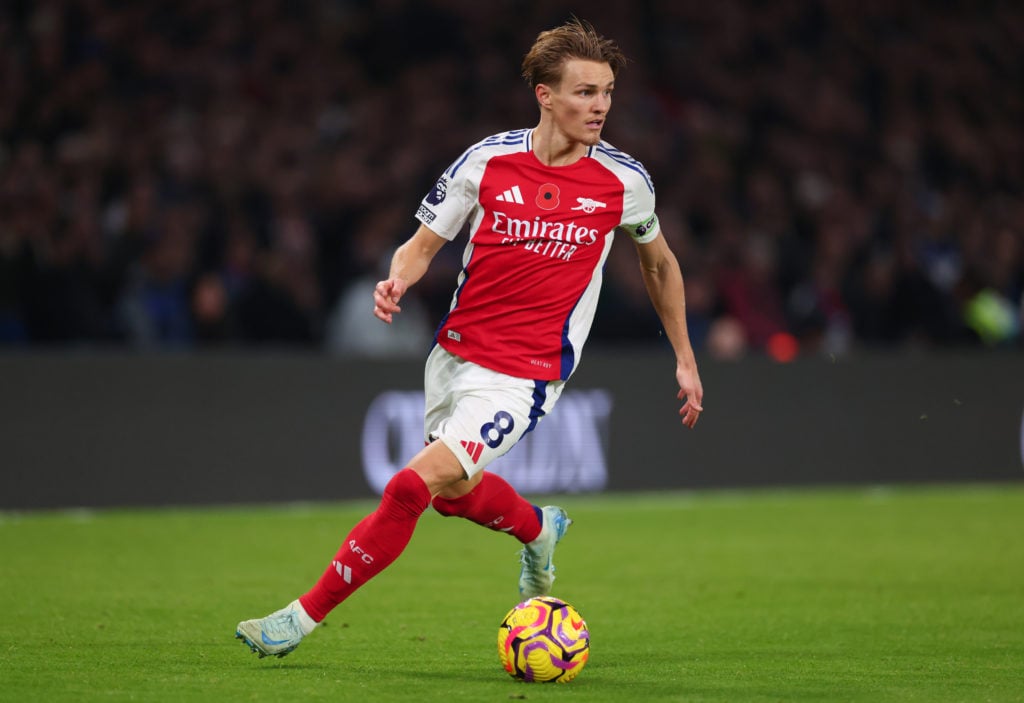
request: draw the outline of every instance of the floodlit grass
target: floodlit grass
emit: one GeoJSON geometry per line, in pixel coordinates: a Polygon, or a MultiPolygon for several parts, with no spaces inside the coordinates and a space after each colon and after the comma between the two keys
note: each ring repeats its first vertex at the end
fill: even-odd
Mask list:
{"type": "Polygon", "coordinates": [[[237,621],[277,609],[309,587],[326,567],[351,524],[373,507],[370,503],[277,507],[0,514],[0,700],[19,701],[550,701],[1024,701],[1024,485],[1012,486],[684,493],[558,497],[576,521],[556,555],[559,577],[553,593],[574,604],[587,619],[592,635],[591,659],[577,679],[567,685],[519,684],[501,670],[496,649],[497,623],[516,600],[517,543],[509,537],[427,512],[403,558],[344,604],[290,657],[260,660],[232,636],[237,621]]]}

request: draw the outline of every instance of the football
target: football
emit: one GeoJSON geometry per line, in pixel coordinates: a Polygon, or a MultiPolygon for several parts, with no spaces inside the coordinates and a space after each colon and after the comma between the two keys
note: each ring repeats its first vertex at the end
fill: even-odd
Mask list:
{"type": "Polygon", "coordinates": [[[558,598],[544,596],[531,598],[518,604],[504,617],[499,628],[497,644],[502,665],[511,676],[527,682],[569,682],[577,676],[588,660],[590,641],[588,626],[575,608],[558,598]]]}

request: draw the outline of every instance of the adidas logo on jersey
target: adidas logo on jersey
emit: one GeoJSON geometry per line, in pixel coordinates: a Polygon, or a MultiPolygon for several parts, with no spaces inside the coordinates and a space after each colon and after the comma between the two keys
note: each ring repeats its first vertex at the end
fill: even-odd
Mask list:
{"type": "Polygon", "coordinates": [[[510,189],[506,190],[501,194],[496,197],[496,201],[503,202],[520,204],[525,204],[519,186],[515,185],[510,189]]]}

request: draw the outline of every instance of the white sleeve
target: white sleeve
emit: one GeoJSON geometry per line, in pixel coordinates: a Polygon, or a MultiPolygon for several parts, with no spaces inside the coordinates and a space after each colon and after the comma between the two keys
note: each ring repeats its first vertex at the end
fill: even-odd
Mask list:
{"type": "Polygon", "coordinates": [[[624,195],[623,212],[623,218],[620,227],[625,232],[635,241],[639,243],[647,243],[655,239],[660,230],[658,219],[655,213],[655,194],[650,181],[642,177],[636,176],[628,178],[624,195]]]}
{"type": "Polygon", "coordinates": [[[464,155],[443,173],[421,203],[414,217],[440,236],[450,241],[456,237],[478,204],[478,190],[479,178],[474,176],[482,169],[481,160],[464,155]]]}

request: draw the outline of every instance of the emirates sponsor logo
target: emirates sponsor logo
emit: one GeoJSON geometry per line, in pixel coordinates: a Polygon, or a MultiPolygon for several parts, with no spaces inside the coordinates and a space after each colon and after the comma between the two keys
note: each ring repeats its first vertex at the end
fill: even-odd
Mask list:
{"type": "Polygon", "coordinates": [[[493,230],[496,234],[503,235],[515,240],[543,239],[577,245],[592,245],[598,240],[599,230],[579,225],[574,221],[566,223],[562,222],[550,222],[543,220],[538,215],[532,220],[515,218],[496,210],[494,214],[494,221],[493,230]]]}

